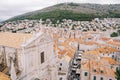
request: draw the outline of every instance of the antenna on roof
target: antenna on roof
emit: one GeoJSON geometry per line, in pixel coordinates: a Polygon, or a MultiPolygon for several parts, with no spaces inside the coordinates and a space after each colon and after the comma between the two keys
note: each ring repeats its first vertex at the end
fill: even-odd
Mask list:
{"type": "Polygon", "coordinates": [[[69,1],[66,0],[65,5],[65,10],[67,10],[67,2],[69,1]]]}
{"type": "Polygon", "coordinates": [[[58,4],[58,0],[57,0],[57,4],[58,4]]]}
{"type": "Polygon", "coordinates": [[[80,45],[78,41],[78,45],[77,50],[80,50],[80,45]]]}

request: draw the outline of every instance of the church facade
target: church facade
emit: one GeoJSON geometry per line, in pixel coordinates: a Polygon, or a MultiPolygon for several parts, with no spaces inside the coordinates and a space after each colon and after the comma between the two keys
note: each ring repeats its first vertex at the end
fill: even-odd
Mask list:
{"type": "Polygon", "coordinates": [[[33,35],[29,34],[17,33],[0,33],[0,38],[1,36],[0,43],[0,66],[4,66],[4,68],[0,71],[5,71],[6,69],[6,72],[3,72],[10,75],[11,80],[36,80],[34,79],[43,80],[57,80],[57,73],[58,75],[56,63],[57,61],[57,57],[55,53],[53,51],[53,40],[48,34],[42,33],[41,32],[33,35]]]}

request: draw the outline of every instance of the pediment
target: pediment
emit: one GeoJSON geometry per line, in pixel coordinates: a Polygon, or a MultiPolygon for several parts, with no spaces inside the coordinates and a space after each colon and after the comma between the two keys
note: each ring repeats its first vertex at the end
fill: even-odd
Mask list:
{"type": "Polygon", "coordinates": [[[39,43],[44,43],[48,41],[49,40],[45,38],[41,38],[39,41],[39,43]]]}
{"type": "Polygon", "coordinates": [[[27,47],[32,48],[38,45],[44,44],[48,44],[46,43],[53,41],[52,37],[51,39],[51,36],[44,34],[42,34],[42,35],[35,39],[36,40],[31,41],[31,43],[25,47],[27,47]]]}
{"type": "Polygon", "coordinates": [[[52,41],[50,37],[47,36],[45,37],[46,36],[42,37],[39,39],[39,43],[43,43],[52,41]]]}

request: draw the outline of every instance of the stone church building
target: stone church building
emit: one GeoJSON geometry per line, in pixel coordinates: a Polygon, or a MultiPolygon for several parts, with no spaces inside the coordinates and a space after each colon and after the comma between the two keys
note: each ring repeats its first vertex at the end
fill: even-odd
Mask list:
{"type": "Polygon", "coordinates": [[[14,33],[13,33],[4,32],[0,33],[0,67],[1,72],[3,71],[10,76],[11,80],[57,80],[57,73],[58,75],[56,63],[57,61],[57,57],[55,53],[53,51],[53,39],[47,34],[40,32],[36,34],[32,34],[14,33]]]}

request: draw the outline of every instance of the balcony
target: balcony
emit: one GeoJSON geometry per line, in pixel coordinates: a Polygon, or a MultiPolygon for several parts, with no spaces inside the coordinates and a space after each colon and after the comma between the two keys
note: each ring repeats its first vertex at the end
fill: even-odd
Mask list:
{"type": "Polygon", "coordinates": [[[80,71],[82,70],[78,69],[76,70],[76,74],[80,74],[80,71]]]}
{"type": "Polygon", "coordinates": [[[76,68],[71,68],[72,71],[76,71],[76,68]]]}
{"type": "Polygon", "coordinates": [[[74,65],[71,67],[76,68],[77,68],[77,65],[74,65]]]}

